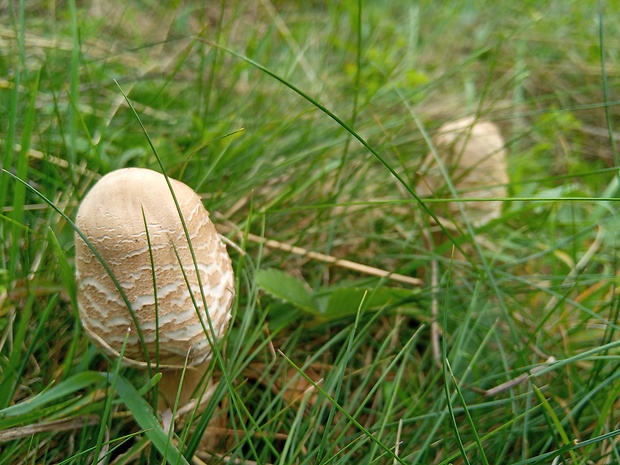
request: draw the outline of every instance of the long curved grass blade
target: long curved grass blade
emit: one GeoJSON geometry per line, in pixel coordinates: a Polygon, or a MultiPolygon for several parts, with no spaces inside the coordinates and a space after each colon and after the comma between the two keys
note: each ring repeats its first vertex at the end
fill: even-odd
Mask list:
{"type": "MultiPolygon", "coordinates": [[[[131,101],[118,82],[115,82],[137,121],[149,145],[159,164],[162,174],[166,181],[169,190],[175,204],[188,245],[196,274],[199,288],[201,293],[201,298],[204,308],[208,308],[200,275],[198,263],[187,225],[182,213],[180,206],[175,193],[160,156],[150,136],[139,115],[131,101]]],[[[247,415],[256,431],[260,431],[259,425],[255,422],[253,417],[241,399],[238,398],[231,379],[226,370],[221,352],[217,346],[210,339],[210,334],[215,334],[211,319],[207,311],[207,319],[206,323],[198,312],[197,313],[205,335],[209,340],[213,355],[218,365],[222,370],[223,379],[228,387],[231,394],[231,400],[237,409],[247,415]]],[[[198,446],[197,442],[192,442],[188,447],[190,455],[194,452],[196,447],[198,446]]],[[[275,446],[265,438],[265,442],[272,452],[277,453],[275,446]]],[[[251,435],[249,431],[246,431],[247,436],[251,435]]],[[[182,269],[183,275],[186,271],[182,269]]]]}
{"type": "Polygon", "coordinates": [[[315,106],[338,124],[350,134],[375,157],[406,190],[432,219],[439,226],[442,231],[461,252],[465,254],[461,247],[441,221],[415,192],[411,187],[377,151],[362,137],[355,131],[344,121],[326,107],[291,83],[266,67],[244,55],[224,46],[208,41],[204,41],[212,46],[222,50],[240,59],[262,71],[275,79],[290,89],[315,106]]]}
{"type": "Polygon", "coordinates": [[[402,459],[395,454],[393,450],[384,444],[372,433],[354,418],[331,396],[320,386],[302,370],[288,357],[281,351],[278,353],[303,377],[323,396],[338,410],[360,431],[370,440],[382,449],[388,457],[390,457],[395,463],[406,464],[402,459]]]}
{"type": "Polygon", "coordinates": [[[68,216],[50,200],[38,190],[19,177],[3,168],[2,172],[16,180],[40,198],[60,215],[80,237],[87,245],[104,268],[106,272],[110,277],[124,302],[130,314],[135,327],[138,338],[142,347],[150,377],[154,376],[151,372],[150,360],[140,325],[137,323],[137,318],[129,300],[120,283],[104,259],[86,236],[68,216]]]}

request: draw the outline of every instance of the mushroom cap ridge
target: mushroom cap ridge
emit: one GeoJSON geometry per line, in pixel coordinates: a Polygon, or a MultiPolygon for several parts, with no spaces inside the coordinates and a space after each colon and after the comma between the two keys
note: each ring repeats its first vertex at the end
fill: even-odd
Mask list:
{"type": "MultiPolygon", "coordinates": [[[[140,168],[126,168],[106,174],[88,193],[78,209],[76,224],[100,254],[120,284],[131,305],[141,330],[151,362],[155,360],[157,327],[153,271],[156,279],[159,328],[159,356],[161,365],[179,367],[186,363],[191,366],[199,365],[211,357],[211,348],[200,320],[209,331],[209,317],[215,333],[213,340],[218,340],[228,327],[234,292],[234,278],[230,258],[198,195],[186,185],[174,179],[170,181],[186,224],[196,259],[199,279],[178,211],[164,176],[154,171],[140,168]],[[208,306],[205,310],[199,281],[208,306]]],[[[78,284],[78,305],[83,327],[94,343],[110,355],[117,357],[127,333],[127,328],[132,328],[123,361],[128,364],[144,366],[146,361],[132,317],[113,281],[87,244],[76,233],[76,273],[78,284]]]]}

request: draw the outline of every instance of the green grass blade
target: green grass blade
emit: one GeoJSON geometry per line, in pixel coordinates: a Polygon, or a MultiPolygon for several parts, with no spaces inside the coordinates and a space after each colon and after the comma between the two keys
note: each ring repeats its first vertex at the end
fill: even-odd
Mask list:
{"type": "Polygon", "coordinates": [[[62,248],[52,227],[48,231],[49,241],[54,249],[60,270],[61,279],[64,288],[67,292],[73,309],[74,322],[73,329],[73,336],[71,345],[63,362],[63,376],[65,379],[69,376],[71,372],[78,343],[81,335],[79,311],[77,299],[77,290],[73,271],[67,259],[66,253],[62,248]]]}
{"type": "Polygon", "coordinates": [[[110,424],[111,416],[110,418],[114,398],[113,394],[115,391],[117,381],[120,375],[121,366],[124,354],[126,349],[130,334],[130,330],[128,327],[120,352],[120,356],[117,360],[114,372],[108,377],[109,385],[109,391],[106,397],[104,408],[101,417],[99,432],[97,438],[94,453],[95,464],[106,463],[105,457],[101,457],[101,450],[104,445],[105,434],[110,424]]]}
{"type": "MultiPolygon", "coordinates": [[[[472,431],[477,449],[478,450],[481,462],[485,465],[489,465],[489,462],[487,458],[479,435],[475,424],[467,406],[465,399],[459,386],[458,380],[456,379],[452,370],[448,359],[445,359],[446,368],[450,376],[451,381],[455,388],[458,397],[462,405],[468,423],[472,431]]],[[[454,427],[458,428],[456,420],[453,416],[455,412],[451,411],[451,415],[454,427]]],[[[448,402],[449,408],[452,409],[451,402],[448,402]]],[[[465,452],[463,449],[463,455],[465,452]]]]}
{"type": "Polygon", "coordinates": [[[606,123],[609,136],[609,140],[615,167],[620,166],[620,159],[619,159],[616,147],[614,134],[613,117],[611,113],[610,91],[608,79],[607,64],[607,50],[605,38],[605,13],[604,15],[605,7],[602,0],[598,0],[598,20],[599,42],[601,73],[602,82],[601,83],[604,103],[606,123]]]}
{"type": "Polygon", "coordinates": [[[129,409],[137,423],[141,427],[157,449],[168,462],[171,465],[188,465],[187,461],[171,441],[166,431],[164,431],[157,418],[153,415],[152,408],[137,391],[130,382],[121,376],[117,376],[115,388],[121,399],[129,409]]]}
{"type": "Polygon", "coordinates": [[[57,206],[40,192],[22,179],[6,170],[2,169],[3,173],[9,176],[39,197],[62,217],[80,237],[87,245],[104,268],[106,272],[110,277],[124,302],[130,314],[140,342],[142,347],[149,372],[149,376],[152,376],[150,364],[150,360],[140,325],[137,323],[137,319],[128,298],[121,285],[108,265],[101,255],[86,236],[68,216],[57,206]]]}
{"type": "MultiPolygon", "coordinates": [[[[448,373],[450,372],[448,356],[447,355],[447,330],[448,325],[447,314],[449,292],[446,292],[445,299],[443,317],[441,349],[442,365],[443,385],[445,397],[445,402],[452,429],[454,433],[459,451],[460,451],[460,456],[464,463],[470,464],[459,430],[458,422],[457,422],[452,403],[454,398],[450,393],[449,389],[450,385],[448,373]]],[[[448,273],[448,280],[452,275],[453,257],[451,258],[448,273]]],[[[449,280],[446,284],[446,288],[449,289],[449,280]]],[[[462,407],[466,408],[465,403],[462,407]]]]}
{"type": "Polygon", "coordinates": [[[96,372],[83,372],[71,376],[45,391],[40,393],[33,397],[12,406],[0,410],[0,429],[2,429],[2,420],[6,418],[10,418],[28,414],[44,407],[48,404],[55,401],[84,389],[90,386],[101,383],[100,375],[96,372]]]}
{"type": "Polygon", "coordinates": [[[7,364],[3,366],[3,375],[0,381],[0,409],[6,408],[12,401],[27,358],[23,354],[22,349],[26,344],[26,339],[33,315],[33,307],[35,300],[35,296],[31,293],[26,300],[21,310],[19,321],[17,328],[13,337],[13,342],[7,364]]]}
{"type": "Polygon", "coordinates": [[[364,436],[374,443],[381,449],[396,463],[407,464],[401,458],[397,457],[391,449],[383,443],[354,418],[331,396],[320,386],[318,385],[307,375],[289,358],[282,352],[280,350],[280,355],[284,357],[288,364],[292,367],[311,384],[312,384],[317,391],[330,402],[330,404],[343,414],[364,436]]]}
{"type": "MultiPolygon", "coordinates": [[[[552,425],[555,429],[555,432],[557,432],[564,443],[561,447],[569,446],[575,442],[570,440],[566,431],[564,427],[551,406],[548,401],[540,390],[535,386],[537,385],[532,384],[532,387],[542,405],[548,417],[551,419],[552,425]]],[[[578,462],[577,457],[573,451],[569,450],[569,454],[574,464],[578,462]]]]}

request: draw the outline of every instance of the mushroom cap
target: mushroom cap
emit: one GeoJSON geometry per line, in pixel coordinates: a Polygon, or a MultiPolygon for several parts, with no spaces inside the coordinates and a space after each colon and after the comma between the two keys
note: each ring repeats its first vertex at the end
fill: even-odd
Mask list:
{"type": "MultiPolygon", "coordinates": [[[[234,295],[234,277],[230,258],[199,196],[188,186],[174,179],[170,181],[186,224],[196,261],[195,265],[176,205],[164,176],[152,170],[136,168],[125,168],[110,173],[101,178],[81,202],[75,223],[106,263],[124,291],[138,322],[151,362],[155,362],[158,342],[161,366],[182,367],[186,362],[190,366],[201,364],[213,355],[205,329],[216,342],[227,329],[234,295]],[[214,333],[210,333],[210,319],[214,333]],[[155,296],[153,274],[157,291],[155,296]]],[[[146,359],[131,314],[115,284],[89,246],[76,233],[76,270],[79,312],[84,329],[93,342],[110,355],[118,356],[129,327],[130,333],[124,360],[128,365],[146,366],[146,359]]]]}
{"type": "MultiPolygon", "coordinates": [[[[502,198],[507,196],[507,189],[506,185],[509,181],[507,169],[507,158],[504,140],[497,125],[487,121],[477,120],[473,117],[467,117],[442,125],[433,140],[441,161],[460,196],[472,198],[502,198]]],[[[417,188],[418,195],[450,195],[446,181],[440,170],[432,153],[428,153],[421,170],[423,177],[417,188]]],[[[464,202],[463,208],[468,219],[477,227],[501,216],[502,202],[492,201],[464,202]]],[[[454,218],[460,218],[459,204],[450,202],[443,213],[454,218]]]]}

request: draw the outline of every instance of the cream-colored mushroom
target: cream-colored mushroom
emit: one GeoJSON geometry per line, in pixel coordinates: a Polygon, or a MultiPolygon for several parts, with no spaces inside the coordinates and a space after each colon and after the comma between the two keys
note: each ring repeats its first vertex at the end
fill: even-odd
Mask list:
{"type": "Polygon", "coordinates": [[[131,329],[123,360],[128,365],[146,367],[145,349],[153,367],[158,358],[163,377],[160,383],[160,408],[173,406],[179,386],[179,380],[184,364],[188,366],[181,392],[180,406],[186,404],[197,386],[212,355],[211,342],[219,341],[227,329],[234,295],[234,278],[230,258],[198,195],[184,183],[169,179],[190,237],[188,242],[177,207],[165,178],[162,174],[147,169],[127,168],[106,174],[83,199],[76,218],[76,225],[99,253],[120,285],[130,304],[144,341],[143,348],[131,314],[116,285],[90,247],[76,233],[76,266],[79,312],[86,333],[98,347],[110,355],[118,356],[129,328],[131,329]],[[195,264],[190,247],[190,242],[195,256],[195,264]]]}
{"type": "MultiPolygon", "coordinates": [[[[434,144],[442,164],[459,196],[466,198],[503,198],[507,196],[507,187],[508,179],[505,143],[497,126],[490,122],[477,120],[473,117],[468,117],[441,125],[434,139],[434,144]]],[[[435,195],[442,197],[451,196],[445,177],[442,173],[433,153],[428,154],[420,171],[422,178],[417,187],[417,193],[422,196],[435,195]]],[[[465,202],[462,209],[473,226],[481,226],[501,216],[502,202],[489,200],[485,201],[465,202]]],[[[441,216],[448,217],[455,223],[463,220],[457,203],[451,202],[444,208],[436,208],[437,213],[441,216]]]]}

